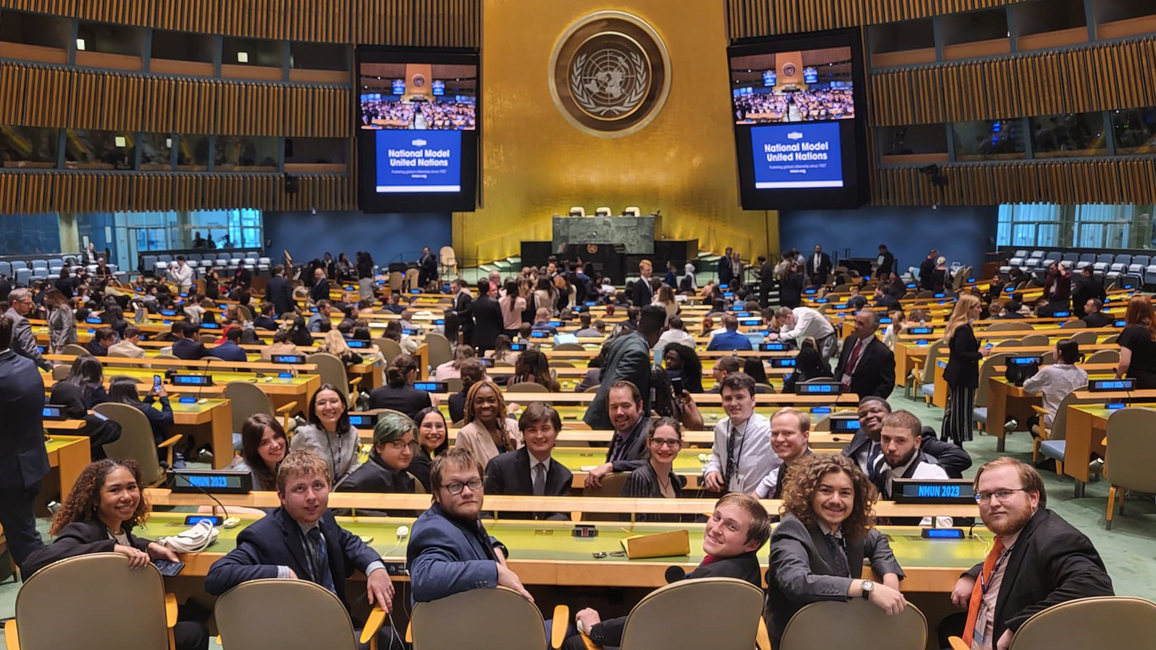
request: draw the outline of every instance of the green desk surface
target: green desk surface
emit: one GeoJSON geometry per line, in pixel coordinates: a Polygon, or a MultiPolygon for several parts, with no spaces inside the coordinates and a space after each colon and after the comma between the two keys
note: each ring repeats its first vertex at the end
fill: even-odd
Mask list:
{"type": "Polygon", "coordinates": [[[1091,404],[1080,404],[1076,405],[1069,405],[1069,407],[1091,415],[1098,418],[1107,419],[1116,409],[1110,409],[1103,405],[1091,404]]]}
{"type": "Polygon", "coordinates": [[[170,397],[170,405],[174,413],[185,413],[198,414],[209,410],[220,405],[229,403],[227,399],[204,399],[203,404],[199,399],[197,403],[181,403],[179,398],[170,397]]]}
{"type": "Polygon", "coordinates": [[[72,436],[68,436],[66,437],[51,437],[45,440],[45,449],[47,453],[52,453],[76,441],[78,437],[72,436]]]}
{"type": "MultiPolygon", "coordinates": [[[[635,524],[629,533],[623,529],[624,523],[592,523],[600,534],[593,538],[574,538],[571,533],[575,525],[569,522],[531,522],[497,521],[486,524],[487,531],[510,549],[512,561],[535,560],[559,562],[635,563],[668,564],[675,562],[701,563],[704,524],[635,524]],[[691,555],[633,560],[617,556],[595,559],[592,553],[621,551],[621,540],[631,534],[660,532],[687,528],[690,535],[691,555]]],[[[989,548],[986,530],[976,538],[960,540],[927,540],[922,538],[918,528],[884,527],[880,530],[885,533],[901,566],[913,568],[952,567],[969,568],[983,561],[989,548]]],[[[353,534],[372,538],[368,544],[386,559],[405,559],[408,538],[397,544],[396,532],[399,525],[413,526],[413,519],[393,518],[364,518],[338,517],[339,524],[353,534]]],[[[186,514],[170,513],[155,513],[139,534],[153,539],[176,534],[188,528],[183,522],[186,514]]],[[[220,530],[220,538],[205,552],[217,554],[227,553],[235,548],[237,535],[253,520],[246,518],[238,528],[220,530]]],[[[765,566],[769,551],[765,546],[757,553],[765,566]]]]}
{"type": "MultiPolygon", "coordinates": [[[[713,428],[718,422],[727,417],[725,412],[721,406],[700,406],[699,411],[703,418],[705,427],[713,428]]],[[[564,422],[573,422],[582,420],[586,412],[586,406],[566,405],[556,405],[555,408],[564,422]]],[[[831,413],[844,411],[852,413],[856,410],[849,408],[841,409],[837,411],[831,407],[817,407],[821,408],[831,408],[830,413],[826,411],[815,413],[815,407],[795,407],[812,413],[815,419],[820,418],[831,413]]],[[[757,407],[755,412],[769,418],[776,412],[778,408],[757,407]]],[[[449,414],[447,402],[443,402],[439,407],[448,420],[449,414]]]]}
{"type": "MultiPolygon", "coordinates": [[[[569,448],[557,447],[552,452],[552,457],[573,473],[589,471],[585,469],[606,463],[606,448],[569,448]]],[[[701,474],[705,462],[698,459],[701,452],[684,451],[676,457],[674,465],[675,472],[681,474],[701,474]]]]}
{"type": "MultiPolygon", "coordinates": [[[[304,385],[318,375],[299,375],[289,378],[273,377],[269,376],[258,378],[255,373],[246,373],[212,370],[207,373],[213,378],[214,384],[223,385],[233,381],[244,381],[256,384],[275,384],[293,386],[304,385]]],[[[149,381],[156,374],[160,374],[155,369],[135,368],[118,368],[106,372],[106,376],[127,376],[137,378],[143,381],[149,381]]],[[[186,370],[186,374],[204,374],[199,369],[194,371],[186,370]]],[[[182,387],[183,391],[194,392],[196,387],[182,387]]]]}

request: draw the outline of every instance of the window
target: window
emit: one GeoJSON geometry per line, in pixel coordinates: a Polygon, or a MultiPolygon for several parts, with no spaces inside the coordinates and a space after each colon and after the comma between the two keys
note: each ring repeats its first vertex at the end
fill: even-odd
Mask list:
{"type": "Polygon", "coordinates": [[[1117,145],[1117,152],[1121,154],[1147,154],[1156,153],[1156,108],[1141,108],[1143,109],[1119,110],[1112,113],[1112,124],[1117,145]]]}
{"type": "Polygon", "coordinates": [[[65,169],[74,169],[132,170],[134,166],[135,148],[135,133],[76,129],[68,129],[66,133],[65,169]]]}
{"type": "Polygon", "coordinates": [[[956,160],[961,161],[971,161],[1013,159],[1021,159],[1025,157],[1025,151],[1021,119],[1011,120],[990,120],[953,124],[953,130],[956,146],[956,160]]]}
{"type": "Polygon", "coordinates": [[[997,246],[1021,246],[1025,247],[1048,246],[1061,246],[1062,206],[1045,204],[1019,205],[1000,205],[997,232],[997,246]]]}
{"type": "Polygon", "coordinates": [[[1103,114],[1096,112],[1035,117],[1030,118],[1030,123],[1033,157],[1040,158],[1107,155],[1107,143],[1105,135],[1103,114]]]}
{"type": "Polygon", "coordinates": [[[150,133],[141,135],[141,154],[140,169],[145,170],[172,170],[172,165],[171,155],[173,142],[173,136],[169,134],[154,134],[150,133]]]}
{"type": "Polygon", "coordinates": [[[55,167],[59,142],[58,129],[16,126],[0,126],[0,160],[5,168],[35,168],[50,169],[55,167]]]}

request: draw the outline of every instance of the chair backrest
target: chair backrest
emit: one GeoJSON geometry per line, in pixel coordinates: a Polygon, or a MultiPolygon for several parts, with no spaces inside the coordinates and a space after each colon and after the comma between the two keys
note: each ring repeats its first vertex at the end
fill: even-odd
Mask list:
{"type": "Polygon", "coordinates": [[[1021,626],[1012,639],[1010,650],[1049,650],[1055,648],[1109,648],[1113,650],[1143,650],[1152,646],[1151,630],[1156,626],[1156,604],[1146,599],[1127,597],[1094,597],[1070,601],[1050,607],[1032,616],[1021,626]]]}
{"type": "Polygon", "coordinates": [[[1048,437],[1049,440],[1066,440],[1066,418],[1068,410],[1068,406],[1078,403],[1076,398],[1075,393],[1068,393],[1061,401],[1054,416],[1051,428],[1048,437]]]}
{"type": "Polygon", "coordinates": [[[595,215],[605,217],[611,216],[613,213],[610,207],[597,207],[595,210],[595,215]]]}
{"type": "MultiPolygon", "coordinates": [[[[1074,341],[1082,345],[1093,345],[1097,343],[1099,335],[1097,332],[1091,331],[1085,331],[1083,332],[1079,332],[1071,336],[1069,340],[1074,341]]],[[[1079,323],[1083,321],[1075,321],[1079,323]]]]}
{"type": "Polygon", "coordinates": [[[1028,330],[1032,329],[1031,325],[1020,320],[1009,320],[994,323],[986,327],[983,331],[992,332],[1028,330]]]}
{"type": "Polygon", "coordinates": [[[501,648],[505,650],[545,650],[547,646],[542,617],[536,606],[515,592],[505,587],[491,589],[477,589],[461,592],[441,599],[416,604],[412,612],[411,623],[414,650],[445,650],[451,648],[501,648]],[[445,624],[452,619],[453,625],[445,624]]]}
{"type": "Polygon", "coordinates": [[[164,471],[160,466],[157,453],[157,443],[153,435],[151,426],[145,414],[131,405],[114,402],[108,402],[94,406],[96,412],[120,424],[122,430],[120,439],[102,446],[107,457],[121,459],[132,458],[140,464],[145,485],[158,484],[165,476],[164,471]]]}
{"type": "Polygon", "coordinates": [[[402,351],[399,343],[391,339],[377,338],[372,341],[378,348],[381,352],[387,364],[392,362],[394,358],[402,354],[402,351]]]}
{"type": "Polygon", "coordinates": [[[463,380],[459,377],[455,378],[450,378],[446,380],[448,392],[453,393],[459,392],[464,388],[463,380]]]}
{"type": "Polygon", "coordinates": [[[389,275],[389,285],[391,292],[395,293],[401,291],[404,277],[400,271],[392,271],[389,275]]]}
{"type": "Polygon", "coordinates": [[[875,605],[861,599],[853,599],[847,602],[818,602],[803,607],[790,620],[783,634],[781,648],[831,648],[854,647],[858,650],[923,650],[927,641],[927,623],[924,614],[910,602],[899,615],[890,616],[875,605]]]}
{"type": "Polygon", "coordinates": [[[1102,343],[1106,345],[1114,344],[1118,343],[1119,334],[1113,334],[1104,340],[1102,343]]]}
{"type": "Polygon", "coordinates": [[[631,217],[641,217],[641,209],[636,206],[630,206],[624,209],[623,215],[631,217]]]}
{"type": "Polygon", "coordinates": [[[594,486],[586,487],[583,492],[583,496],[600,497],[620,497],[625,483],[631,472],[613,472],[604,476],[601,482],[602,486],[594,486]]]}
{"type": "Polygon", "coordinates": [[[51,375],[54,381],[61,381],[67,378],[71,370],[71,364],[59,363],[53,367],[51,375]]]}
{"type": "Polygon", "coordinates": [[[331,354],[318,352],[307,356],[307,362],[316,365],[323,384],[330,383],[344,391],[346,397],[349,398],[349,383],[345,365],[339,358],[331,354]]]}
{"type": "Polygon", "coordinates": [[[545,393],[550,392],[548,388],[540,384],[533,382],[520,382],[507,386],[507,392],[518,393],[531,393],[529,392],[545,393]]]}
{"type": "Polygon", "coordinates": [[[995,370],[996,366],[1006,366],[1007,360],[1013,355],[1002,353],[990,354],[982,363],[980,370],[979,381],[979,385],[976,391],[974,403],[975,407],[983,407],[988,405],[990,383],[989,379],[995,375],[995,370]]]}
{"type": "Polygon", "coordinates": [[[927,348],[927,356],[922,369],[920,383],[924,385],[933,383],[934,377],[934,369],[939,358],[944,355],[940,351],[940,346],[938,341],[933,341],[927,348]]]}
{"type": "Polygon", "coordinates": [[[1050,341],[1047,335],[1041,334],[1031,334],[1023,337],[1020,343],[1024,346],[1044,346],[1048,345],[1050,341]]]}
{"type": "Polygon", "coordinates": [[[1049,350],[1041,355],[1040,365],[1047,365],[1055,363],[1055,357],[1054,350],[1049,350]]]}
{"type": "Polygon", "coordinates": [[[427,332],[424,339],[428,347],[428,356],[430,367],[435,368],[442,364],[453,360],[453,352],[449,341],[443,334],[435,332],[427,332]]]}
{"type": "Polygon", "coordinates": [[[1099,350],[1086,357],[1084,364],[1119,363],[1119,350],[1099,350]]]}
{"type": "Polygon", "coordinates": [[[439,250],[440,263],[444,266],[449,267],[457,265],[456,258],[456,254],[454,248],[450,246],[442,246],[439,250]]]}
{"type": "Polygon", "coordinates": [[[62,349],[61,354],[67,355],[84,356],[91,356],[91,352],[81,345],[75,344],[68,344],[62,349]]]}
{"type": "Polygon", "coordinates": [[[743,580],[732,578],[704,578],[677,582],[662,587],[644,597],[629,613],[623,629],[622,648],[710,648],[714,650],[749,650],[754,647],[764,600],[762,590],[743,580]],[[679,616],[672,613],[694,611],[695,616],[679,616]],[[705,626],[702,621],[711,621],[705,626]]]}
{"type": "Polygon", "coordinates": [[[127,557],[116,553],[98,553],[77,556],[51,564],[25,580],[16,597],[16,621],[19,633],[19,647],[23,650],[58,650],[64,648],[83,648],[97,650],[112,650],[125,647],[126,631],[130,631],[133,650],[169,650],[165,610],[165,593],[163,579],[157,569],[150,564],[141,569],[129,569],[127,557]],[[110,585],[115,585],[116,598],[92,598],[95,593],[107,593],[110,585]],[[67,612],[67,624],[62,624],[61,612],[67,612]]]}
{"type": "Polygon", "coordinates": [[[254,384],[244,381],[234,381],[226,384],[223,396],[231,402],[233,432],[240,432],[245,422],[250,416],[259,413],[274,415],[273,405],[267,394],[254,384]]]}
{"type": "Polygon", "coordinates": [[[1082,329],[1087,327],[1087,323],[1082,320],[1077,319],[1075,320],[1070,320],[1063,323],[1059,326],[1063,329],[1082,329]]]}
{"type": "MultiPolygon", "coordinates": [[[[556,351],[584,351],[585,348],[580,344],[576,343],[564,343],[556,345],[552,348],[556,351]]],[[[553,365],[553,362],[550,364],[553,365]]]]}
{"type": "Polygon", "coordinates": [[[316,648],[332,648],[336,650],[353,650],[358,647],[353,626],[345,608],[335,595],[319,585],[306,580],[259,579],[243,583],[229,590],[216,601],[215,614],[222,646],[226,650],[246,650],[254,648],[276,648],[286,650],[310,650],[316,648]]]}
{"type": "Polygon", "coordinates": [[[1109,416],[1107,426],[1108,447],[1105,457],[1105,471],[1112,485],[1135,491],[1150,493],[1156,492],[1156,473],[1150,471],[1156,461],[1156,409],[1135,407],[1128,407],[1116,411],[1109,416]]]}
{"type": "Polygon", "coordinates": [[[575,206],[570,208],[569,212],[569,216],[574,217],[585,217],[586,213],[585,208],[580,206],[575,206]]]}
{"type": "Polygon", "coordinates": [[[1021,340],[1017,339],[1005,339],[1007,340],[1000,341],[993,344],[993,349],[1004,348],[1021,347],[1025,344],[1021,340]]]}

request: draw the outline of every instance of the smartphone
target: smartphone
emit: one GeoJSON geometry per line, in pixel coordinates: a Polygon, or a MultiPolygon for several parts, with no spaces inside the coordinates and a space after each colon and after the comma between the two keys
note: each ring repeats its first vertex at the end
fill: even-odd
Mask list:
{"type": "Polygon", "coordinates": [[[682,395],[684,389],[683,382],[681,377],[672,377],[671,382],[673,391],[676,397],[682,395]]]}
{"type": "Polygon", "coordinates": [[[153,392],[159,392],[161,388],[162,384],[160,375],[153,375],[153,392]]]}
{"type": "Polygon", "coordinates": [[[172,562],[167,560],[159,559],[153,561],[153,563],[162,575],[168,577],[175,577],[182,571],[186,564],[182,562],[172,562]]]}
{"type": "Polygon", "coordinates": [[[986,350],[987,349],[991,349],[994,345],[993,343],[989,343],[984,346],[986,350]]]}

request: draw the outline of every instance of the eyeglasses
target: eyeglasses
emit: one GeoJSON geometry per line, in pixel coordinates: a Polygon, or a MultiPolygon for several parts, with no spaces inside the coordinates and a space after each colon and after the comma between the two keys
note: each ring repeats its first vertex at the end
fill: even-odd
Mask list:
{"type": "Polygon", "coordinates": [[[1019,488],[1017,489],[1009,489],[999,490],[992,492],[983,492],[975,493],[974,497],[977,503],[981,504],[994,498],[996,500],[1002,503],[1007,501],[1013,493],[1018,492],[1027,491],[1023,488],[1019,488]]]}
{"type": "Polygon", "coordinates": [[[386,442],[386,444],[397,450],[402,450],[408,448],[412,451],[416,452],[419,446],[419,442],[413,441],[406,443],[403,441],[398,440],[386,442]]]}
{"type": "Polygon", "coordinates": [[[677,449],[681,446],[681,440],[675,439],[665,439],[651,438],[650,443],[657,447],[665,447],[677,449]]]}
{"type": "Polygon", "coordinates": [[[473,492],[480,490],[483,484],[481,479],[471,479],[470,481],[463,483],[459,482],[455,482],[443,485],[442,487],[452,495],[459,495],[466,486],[473,492]]]}

